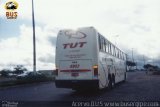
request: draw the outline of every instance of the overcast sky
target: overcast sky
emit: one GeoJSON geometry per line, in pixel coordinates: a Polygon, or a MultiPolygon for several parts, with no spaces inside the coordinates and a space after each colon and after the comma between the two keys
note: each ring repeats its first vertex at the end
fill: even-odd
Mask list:
{"type": "MultiPolygon", "coordinates": [[[[36,33],[37,55],[37,65],[38,69],[54,69],[55,67],[54,63],[55,57],[55,45],[58,29],[71,28],[75,29],[79,27],[94,26],[99,32],[125,52],[126,52],[130,58],[132,49],[136,60],[142,64],[143,62],[143,54],[146,60],[145,61],[157,63],[160,57],[160,41],[159,37],[160,31],[160,12],[159,14],[160,6],[160,0],[34,0],[35,11],[36,33]]],[[[0,3],[0,69],[14,65],[18,64],[22,64],[31,70],[32,66],[32,33],[31,4],[31,0],[15,0],[19,3],[18,14],[18,19],[14,20],[10,20],[6,19],[5,14],[6,10],[4,8],[5,3],[9,0],[1,0],[0,3]]]]}

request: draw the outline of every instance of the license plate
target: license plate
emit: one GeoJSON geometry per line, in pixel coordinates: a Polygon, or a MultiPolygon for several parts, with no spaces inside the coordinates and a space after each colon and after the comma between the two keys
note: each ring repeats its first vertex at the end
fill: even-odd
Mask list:
{"type": "Polygon", "coordinates": [[[72,73],[71,76],[75,77],[79,76],[79,73],[72,73]]]}

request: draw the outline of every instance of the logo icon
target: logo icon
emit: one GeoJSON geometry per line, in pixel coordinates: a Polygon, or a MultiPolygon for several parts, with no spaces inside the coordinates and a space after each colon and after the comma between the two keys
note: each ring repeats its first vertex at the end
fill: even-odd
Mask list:
{"type": "Polygon", "coordinates": [[[15,1],[10,1],[5,4],[5,9],[8,10],[16,10],[18,7],[18,3],[15,1]]]}
{"type": "Polygon", "coordinates": [[[5,5],[5,9],[7,10],[6,15],[7,19],[17,19],[18,13],[16,10],[18,9],[18,3],[15,1],[12,0],[8,1],[5,5]]]}
{"type": "Polygon", "coordinates": [[[66,31],[65,34],[67,36],[70,38],[81,39],[85,38],[87,35],[85,33],[78,31],[66,31]]]}

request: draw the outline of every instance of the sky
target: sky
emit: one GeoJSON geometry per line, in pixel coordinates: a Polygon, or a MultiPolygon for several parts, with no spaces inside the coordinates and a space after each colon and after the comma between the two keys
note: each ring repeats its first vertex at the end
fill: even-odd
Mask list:
{"type": "MultiPolygon", "coordinates": [[[[160,16],[159,12],[160,8],[160,0],[44,0],[34,0],[35,19],[36,31],[37,61],[37,70],[46,69],[55,69],[55,46],[57,34],[59,30],[64,28],[75,29],[82,27],[92,26],[96,28],[99,32],[118,47],[128,54],[128,58],[131,59],[131,54],[133,49],[134,60],[138,62],[139,65],[143,65],[145,60],[145,63],[149,63],[153,64],[160,65],[160,39],[158,38],[160,33],[160,16]]],[[[0,69],[6,68],[10,68],[18,64],[22,64],[29,69],[32,69],[33,61],[33,57],[32,24],[32,15],[31,0],[15,0],[18,2],[19,6],[17,10],[18,14],[17,19],[13,20],[6,19],[6,11],[4,7],[5,3],[10,0],[1,0],[0,3],[0,69]]]]}

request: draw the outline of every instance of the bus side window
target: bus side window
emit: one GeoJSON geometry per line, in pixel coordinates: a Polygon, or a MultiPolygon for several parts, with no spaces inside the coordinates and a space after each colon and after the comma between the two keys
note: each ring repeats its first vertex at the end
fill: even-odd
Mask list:
{"type": "Polygon", "coordinates": [[[103,39],[101,35],[101,49],[103,52],[103,39]]]}
{"type": "Polygon", "coordinates": [[[119,57],[120,59],[121,52],[119,49],[119,57]]]}
{"type": "Polygon", "coordinates": [[[108,41],[108,53],[110,53],[110,43],[108,41]]]}
{"type": "Polygon", "coordinates": [[[114,45],[114,55],[115,57],[116,55],[116,50],[115,49],[116,49],[114,45]]]}
{"type": "Polygon", "coordinates": [[[118,50],[119,52],[119,59],[120,57],[120,50],[118,50]]]}
{"type": "Polygon", "coordinates": [[[114,57],[114,46],[112,45],[111,44],[112,54],[114,57]]]}
{"type": "Polygon", "coordinates": [[[117,58],[118,56],[118,52],[117,48],[115,48],[116,56],[117,58]]]}
{"type": "Polygon", "coordinates": [[[105,39],[103,37],[103,50],[105,53],[105,39]]]}
{"type": "Polygon", "coordinates": [[[124,61],[124,53],[122,51],[122,58],[124,61]]]}
{"type": "Polygon", "coordinates": [[[113,51],[112,43],[111,46],[111,55],[113,55],[112,49],[113,51]]]}
{"type": "Polygon", "coordinates": [[[109,42],[109,52],[111,55],[111,44],[109,42]]]}
{"type": "Polygon", "coordinates": [[[110,52],[109,51],[108,48],[109,50],[108,45],[108,41],[107,40],[105,41],[106,45],[106,52],[110,52]]]}
{"type": "Polygon", "coordinates": [[[119,57],[119,49],[117,49],[117,54],[118,52],[117,57],[118,59],[119,57]]]}
{"type": "Polygon", "coordinates": [[[103,43],[103,39],[101,35],[101,42],[102,50],[103,52],[103,46],[104,48],[103,43]]]}
{"type": "Polygon", "coordinates": [[[104,53],[105,49],[104,51],[105,48],[105,44],[104,46],[105,42],[104,44],[104,38],[102,36],[102,42],[103,48],[102,49],[104,53]]]}
{"type": "Polygon", "coordinates": [[[123,52],[121,52],[121,59],[123,59],[123,52]]]}
{"type": "Polygon", "coordinates": [[[106,41],[104,37],[104,50],[106,53],[106,41]]]}
{"type": "Polygon", "coordinates": [[[102,48],[101,43],[101,39],[100,34],[98,34],[99,46],[99,50],[103,49],[102,48]]]}
{"type": "Polygon", "coordinates": [[[120,52],[120,60],[121,58],[121,50],[120,52]]]}

